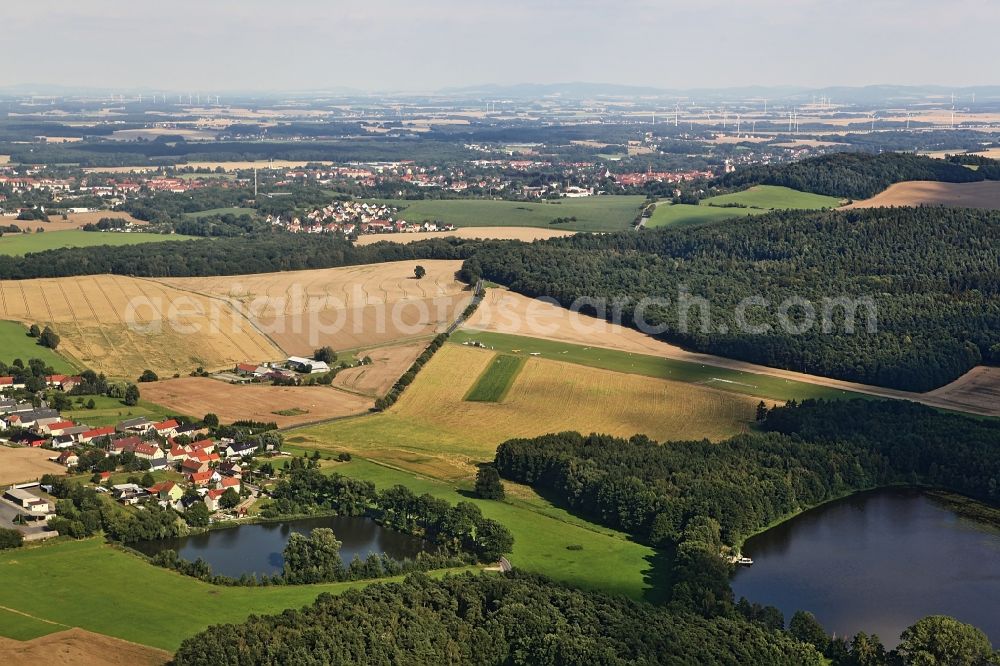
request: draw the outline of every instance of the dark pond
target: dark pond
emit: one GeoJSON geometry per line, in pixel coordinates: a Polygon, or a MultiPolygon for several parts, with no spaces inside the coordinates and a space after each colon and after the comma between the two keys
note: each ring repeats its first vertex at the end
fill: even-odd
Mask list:
{"type": "Polygon", "coordinates": [[[893,489],[866,493],[821,506],[746,541],[742,552],[754,560],[754,566],[739,569],[731,583],[736,597],[778,607],[788,619],[798,609],[811,610],[829,633],[849,637],[860,631],[877,633],[887,647],[895,647],[900,633],[919,618],[934,614],[949,615],[983,629],[995,644],[1000,643],[1000,531],[963,518],[932,497],[915,490],[893,489]]]}
{"type": "Polygon", "coordinates": [[[341,558],[346,566],[357,553],[363,560],[370,553],[386,554],[396,559],[413,558],[420,552],[431,550],[433,545],[419,538],[382,527],[369,518],[339,516],[297,520],[280,523],[250,524],[174,539],[140,542],[131,547],[150,556],[167,549],[174,549],[182,559],[193,561],[200,558],[210,565],[213,573],[234,577],[249,573],[274,575],[281,572],[283,563],[282,553],[292,531],[306,535],[316,528],[331,528],[342,543],[341,558]]]}

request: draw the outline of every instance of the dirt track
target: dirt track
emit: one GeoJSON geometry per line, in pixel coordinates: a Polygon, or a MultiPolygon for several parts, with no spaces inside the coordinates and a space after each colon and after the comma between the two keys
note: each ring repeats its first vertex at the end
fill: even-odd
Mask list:
{"type": "Polygon", "coordinates": [[[0,664],[7,666],[71,665],[76,666],[151,666],[166,664],[173,657],[167,652],[75,628],[22,642],[0,637],[0,664]]]}
{"type": "Polygon", "coordinates": [[[879,387],[763,366],[751,363],[688,351],[645,335],[635,330],[616,325],[512,292],[492,288],[475,314],[466,324],[464,328],[520,335],[658,356],[711,366],[755,373],[795,381],[887,398],[911,400],[931,406],[990,416],[1000,416],[1000,400],[989,397],[1000,393],[1000,370],[977,368],[950,385],[924,394],[879,387]]]}

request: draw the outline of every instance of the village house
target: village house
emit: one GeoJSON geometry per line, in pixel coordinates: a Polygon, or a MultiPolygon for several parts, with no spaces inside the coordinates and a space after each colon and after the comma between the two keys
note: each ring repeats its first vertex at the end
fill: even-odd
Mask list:
{"type": "Polygon", "coordinates": [[[51,375],[46,377],[46,385],[51,388],[56,388],[66,392],[68,392],[77,386],[81,381],[81,377],[72,377],[60,374],[58,375],[51,375]]]}
{"type": "Polygon", "coordinates": [[[83,444],[88,444],[102,437],[109,437],[116,432],[114,425],[104,427],[86,430],[78,436],[78,441],[83,444]]]}
{"type": "Polygon", "coordinates": [[[144,417],[138,417],[120,422],[116,427],[118,432],[134,432],[143,433],[153,429],[153,423],[144,417]]]}
{"type": "Polygon", "coordinates": [[[46,520],[54,516],[53,509],[48,501],[34,494],[23,488],[12,487],[6,490],[4,494],[4,498],[15,505],[21,515],[30,520],[46,520]]]}
{"type": "Polygon", "coordinates": [[[241,486],[240,480],[232,477],[223,477],[215,483],[216,489],[225,490],[232,487],[238,494],[240,492],[241,486]]]}
{"type": "Polygon", "coordinates": [[[234,459],[223,462],[218,468],[218,471],[222,474],[235,478],[240,479],[242,478],[242,466],[234,459]]]}
{"type": "Polygon", "coordinates": [[[79,461],[79,456],[74,452],[70,450],[65,450],[60,453],[60,455],[54,460],[59,464],[63,465],[67,467],[72,467],[77,465],[79,461]]]}
{"type": "Polygon", "coordinates": [[[227,446],[224,452],[227,459],[234,458],[252,457],[257,451],[256,445],[247,442],[241,443],[233,442],[227,446]]]}
{"type": "Polygon", "coordinates": [[[206,472],[208,469],[208,462],[195,458],[190,457],[183,460],[180,467],[181,472],[188,475],[202,473],[206,472]]]}
{"type": "Polygon", "coordinates": [[[179,424],[176,420],[172,419],[153,424],[153,428],[160,437],[171,437],[174,435],[179,424]]]}
{"type": "Polygon", "coordinates": [[[41,408],[29,411],[19,412],[13,414],[6,418],[9,427],[15,427],[28,428],[39,425],[44,425],[57,422],[61,420],[57,410],[46,408],[41,408]]]}
{"type": "Polygon", "coordinates": [[[26,388],[25,383],[11,376],[5,376],[0,378],[0,392],[18,390],[22,390],[26,388]]]}
{"type": "Polygon", "coordinates": [[[132,483],[120,484],[112,486],[112,496],[118,501],[126,505],[135,505],[143,498],[148,496],[148,492],[136,484],[132,483]]]}
{"type": "Polygon", "coordinates": [[[178,502],[184,494],[183,489],[179,485],[172,481],[163,481],[146,489],[150,494],[156,497],[161,501],[167,502],[171,504],[178,502]]]}
{"type": "Polygon", "coordinates": [[[193,424],[181,424],[174,429],[174,438],[183,435],[192,438],[202,434],[207,435],[210,431],[205,425],[193,424]]]}
{"type": "Polygon", "coordinates": [[[214,489],[209,491],[205,495],[203,500],[210,512],[218,511],[220,507],[219,502],[225,491],[220,489],[214,489]]]}
{"type": "Polygon", "coordinates": [[[189,474],[189,479],[192,484],[197,487],[207,487],[215,483],[222,478],[216,471],[210,470],[205,471],[189,474]]]}

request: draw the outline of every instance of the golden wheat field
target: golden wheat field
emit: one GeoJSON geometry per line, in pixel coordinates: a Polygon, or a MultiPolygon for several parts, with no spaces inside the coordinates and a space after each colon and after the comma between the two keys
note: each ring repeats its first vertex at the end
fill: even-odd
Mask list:
{"type": "Polygon", "coordinates": [[[295,431],[290,441],[339,451],[346,450],[404,468],[442,478],[464,478],[474,474],[474,462],[491,459],[498,444],[508,439],[569,430],[629,436],[640,432],[658,440],[697,439],[722,439],[742,431],[752,420],[758,399],[693,385],[533,358],[529,359],[515,379],[505,398],[499,403],[468,402],[463,399],[482,372],[494,360],[493,351],[448,344],[442,347],[388,412],[295,431]]]}
{"type": "Polygon", "coordinates": [[[59,350],[81,365],[113,377],[134,378],[148,367],[162,376],[175,373],[186,374],[199,366],[211,369],[222,369],[240,361],[274,359],[283,353],[224,302],[148,280],[121,276],[99,275],[0,282],[0,319],[51,325],[61,338],[59,350]]]}
{"type": "Polygon", "coordinates": [[[469,303],[472,293],[454,277],[461,266],[461,261],[423,260],[385,263],[329,269],[208,278],[171,278],[158,280],[164,285],[229,301],[264,332],[287,354],[307,355],[320,346],[328,345],[337,350],[361,348],[431,336],[445,329],[469,303]],[[427,272],[422,279],[414,279],[414,269],[419,263],[427,272]]]}

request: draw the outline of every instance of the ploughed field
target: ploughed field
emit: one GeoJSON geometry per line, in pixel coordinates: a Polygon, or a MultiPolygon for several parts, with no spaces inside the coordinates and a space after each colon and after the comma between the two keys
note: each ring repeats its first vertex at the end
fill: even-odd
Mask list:
{"type": "Polygon", "coordinates": [[[927,181],[910,181],[895,184],[870,199],[856,202],[847,208],[867,208],[901,206],[940,206],[962,208],[1000,209],[1000,181],[986,181],[966,183],[954,183],[927,181]]]}
{"type": "Polygon", "coordinates": [[[366,412],[373,404],[373,399],[326,386],[310,386],[288,387],[259,384],[236,385],[213,379],[200,377],[184,377],[142,385],[143,398],[178,413],[198,418],[208,413],[214,413],[225,423],[241,420],[273,422],[282,428],[300,424],[337,418],[366,412]]]}

